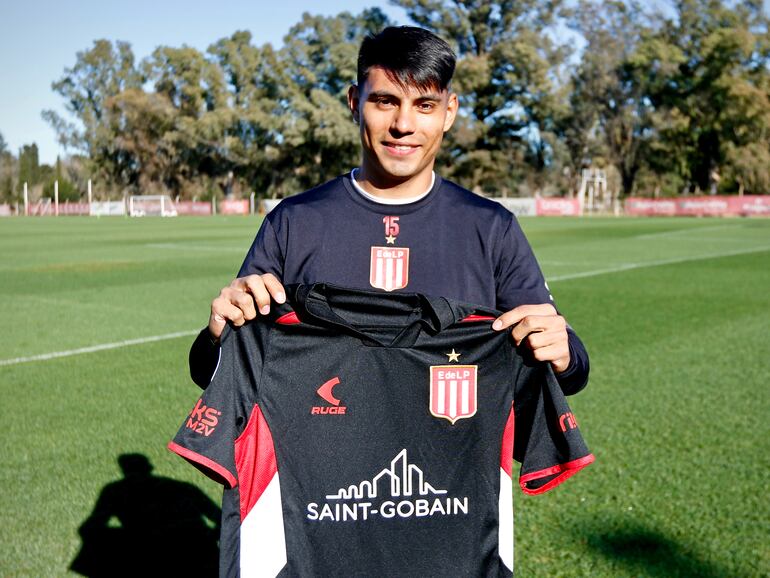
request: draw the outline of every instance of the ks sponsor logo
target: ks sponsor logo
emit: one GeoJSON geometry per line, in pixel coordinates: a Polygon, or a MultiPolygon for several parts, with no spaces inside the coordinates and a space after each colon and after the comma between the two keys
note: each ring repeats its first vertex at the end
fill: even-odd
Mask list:
{"type": "Polygon", "coordinates": [[[334,377],[323,384],[317,389],[317,394],[332,406],[313,406],[310,411],[311,415],[325,415],[329,414],[334,415],[341,415],[346,414],[347,407],[341,405],[341,400],[334,397],[332,389],[341,382],[340,381],[339,377],[334,377]]]}
{"type": "Polygon", "coordinates": [[[200,398],[190,414],[186,423],[186,427],[197,433],[201,434],[207,437],[213,433],[218,423],[218,417],[222,415],[222,412],[204,404],[200,398]]]}
{"type": "Polygon", "coordinates": [[[417,466],[409,463],[406,449],[402,449],[386,468],[382,470],[370,480],[365,480],[356,485],[340,488],[336,493],[325,496],[326,501],[321,503],[313,502],[307,505],[307,520],[322,522],[340,522],[366,520],[376,517],[387,519],[401,518],[468,515],[469,503],[468,497],[449,497],[446,489],[437,489],[425,480],[424,472],[417,466]]]}

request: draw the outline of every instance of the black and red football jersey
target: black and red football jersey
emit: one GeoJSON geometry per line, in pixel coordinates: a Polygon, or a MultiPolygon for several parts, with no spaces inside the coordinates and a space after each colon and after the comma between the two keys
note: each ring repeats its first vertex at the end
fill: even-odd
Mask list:
{"type": "Polygon", "coordinates": [[[519,484],[525,493],[537,494],[554,487],[593,460],[549,365],[534,361],[514,346],[509,332],[490,329],[498,311],[418,294],[388,294],[316,284],[287,287],[289,299],[270,316],[224,332],[219,363],[212,382],[192,409],[169,447],[224,484],[221,552],[223,573],[245,576],[375,576],[420,577],[512,576],[513,562],[512,461],[520,461],[519,484]]]}

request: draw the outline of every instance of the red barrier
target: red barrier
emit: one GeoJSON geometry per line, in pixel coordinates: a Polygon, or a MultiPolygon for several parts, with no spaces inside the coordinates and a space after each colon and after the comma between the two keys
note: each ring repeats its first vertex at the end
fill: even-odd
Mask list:
{"type": "Polygon", "coordinates": [[[721,216],[729,213],[729,204],[726,197],[718,197],[714,196],[708,197],[700,196],[702,197],[685,197],[677,199],[677,215],[684,216],[721,216]]]}
{"type": "Polygon", "coordinates": [[[11,206],[8,204],[0,204],[0,216],[11,216],[12,214],[11,206]]]}
{"type": "Polygon", "coordinates": [[[201,201],[179,201],[174,204],[178,215],[196,215],[207,216],[212,214],[211,202],[201,201]]]}
{"type": "Polygon", "coordinates": [[[538,198],[536,201],[536,214],[539,216],[578,216],[580,213],[580,205],[578,199],[557,198],[538,198]]]}
{"type": "Polygon", "coordinates": [[[656,199],[632,197],[627,198],[625,202],[625,214],[635,216],[770,216],[770,196],[752,195],[745,196],[702,196],[656,199]]]}
{"type": "Polygon", "coordinates": [[[677,214],[677,204],[675,199],[651,199],[628,197],[625,202],[625,212],[627,215],[642,216],[657,216],[661,215],[668,216],[672,216],[677,214]]]}
{"type": "Polygon", "coordinates": [[[754,195],[747,195],[740,197],[729,197],[730,213],[745,216],[762,216],[766,217],[770,216],[770,196],[754,195]]]}
{"type": "Polygon", "coordinates": [[[90,213],[90,206],[87,202],[85,203],[59,203],[58,208],[58,215],[65,215],[88,216],[90,213]]]}
{"type": "Polygon", "coordinates": [[[250,204],[248,200],[224,200],[217,203],[217,212],[224,215],[248,215],[250,211],[250,204]]]}

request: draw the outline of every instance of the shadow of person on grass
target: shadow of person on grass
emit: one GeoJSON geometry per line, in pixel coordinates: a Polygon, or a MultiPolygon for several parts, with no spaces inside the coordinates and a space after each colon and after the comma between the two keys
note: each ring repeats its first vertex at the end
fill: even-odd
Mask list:
{"type": "Polygon", "coordinates": [[[657,578],[720,578],[729,576],[726,570],[699,558],[697,554],[688,552],[679,544],[659,533],[639,525],[634,527],[613,528],[595,531],[587,536],[588,545],[614,561],[626,567],[633,575],[657,578]]]}
{"type": "Polygon", "coordinates": [[[87,577],[118,576],[216,576],[218,565],[218,544],[220,509],[201,490],[191,484],[152,474],[153,466],[146,456],[139,454],[122,454],[117,461],[125,477],[108,484],[104,487],[90,515],[78,529],[83,542],[81,548],[70,566],[70,570],[87,577]]]}

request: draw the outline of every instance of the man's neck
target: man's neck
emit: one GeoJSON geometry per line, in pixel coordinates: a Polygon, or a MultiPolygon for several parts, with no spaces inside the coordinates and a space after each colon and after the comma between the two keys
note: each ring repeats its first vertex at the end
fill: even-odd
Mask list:
{"type": "Polygon", "coordinates": [[[410,199],[423,196],[430,190],[435,179],[434,173],[431,167],[417,175],[403,181],[386,180],[377,177],[363,165],[352,172],[358,186],[372,196],[389,200],[410,199]]]}

